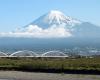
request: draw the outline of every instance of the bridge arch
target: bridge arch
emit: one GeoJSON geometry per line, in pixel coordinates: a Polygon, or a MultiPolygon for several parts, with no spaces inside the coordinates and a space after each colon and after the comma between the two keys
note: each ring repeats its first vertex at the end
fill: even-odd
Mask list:
{"type": "Polygon", "coordinates": [[[42,53],[42,57],[68,57],[68,55],[60,51],[50,51],[46,52],[43,54],[42,53]]]}
{"type": "Polygon", "coordinates": [[[10,57],[37,57],[39,55],[35,53],[36,52],[25,50],[21,50],[23,51],[18,51],[11,54],[10,57]]]}
{"type": "Polygon", "coordinates": [[[7,57],[9,56],[5,53],[0,51],[0,57],[7,57]]]}

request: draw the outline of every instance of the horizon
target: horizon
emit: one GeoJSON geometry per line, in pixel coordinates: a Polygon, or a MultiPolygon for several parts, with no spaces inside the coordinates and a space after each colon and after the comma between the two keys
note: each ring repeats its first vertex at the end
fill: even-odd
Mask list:
{"type": "Polygon", "coordinates": [[[15,30],[16,28],[20,28],[24,26],[33,21],[42,15],[52,10],[58,10],[62,12],[67,16],[70,16],[79,20],[87,22],[90,22],[96,25],[100,25],[99,20],[100,22],[100,15],[99,17],[100,12],[99,10],[100,6],[100,4],[99,6],[100,1],[96,0],[94,1],[88,0],[88,1],[86,0],[82,1],[78,0],[74,1],[70,1],[66,0],[60,1],[55,0],[55,1],[50,0],[49,2],[49,0],[45,0],[41,2],[42,1],[37,0],[31,1],[33,0],[24,1],[26,0],[20,0],[22,1],[16,0],[11,0],[7,1],[4,0],[0,1],[0,9],[1,13],[0,18],[1,16],[0,20],[1,24],[0,22],[0,32],[7,32],[15,30]]]}

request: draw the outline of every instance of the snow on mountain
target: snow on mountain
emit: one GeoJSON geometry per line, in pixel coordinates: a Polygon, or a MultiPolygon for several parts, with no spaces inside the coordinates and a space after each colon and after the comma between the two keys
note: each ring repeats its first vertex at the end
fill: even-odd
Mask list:
{"type": "Polygon", "coordinates": [[[53,10],[51,11],[46,14],[45,14],[37,19],[31,23],[27,25],[24,27],[19,28],[16,30],[12,32],[4,33],[0,33],[0,37],[23,37],[28,38],[26,37],[31,38],[62,38],[77,37],[99,37],[100,33],[100,27],[97,26],[88,22],[83,22],[79,20],[75,19],[65,15],[61,12],[56,10],[53,10]]]}
{"type": "Polygon", "coordinates": [[[37,19],[31,23],[30,24],[30,25],[34,25],[34,24],[39,26],[45,29],[54,25],[58,25],[56,26],[60,25],[71,26],[77,25],[75,24],[80,24],[81,22],[81,21],[74,19],[68,16],[65,16],[62,12],[54,10],[51,11],[46,14],[45,14],[37,19]]]}

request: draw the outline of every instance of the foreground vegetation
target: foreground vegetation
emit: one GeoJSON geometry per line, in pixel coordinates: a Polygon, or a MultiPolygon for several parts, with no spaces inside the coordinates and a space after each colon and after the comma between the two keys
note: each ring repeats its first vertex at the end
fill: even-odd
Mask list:
{"type": "Polygon", "coordinates": [[[88,73],[92,74],[91,73],[95,74],[96,73],[100,73],[100,58],[98,57],[94,58],[79,58],[75,59],[74,57],[74,59],[66,58],[67,59],[63,58],[0,58],[0,70],[15,70],[28,71],[32,71],[47,72],[65,72],[70,73],[68,72],[75,73],[88,73]]]}

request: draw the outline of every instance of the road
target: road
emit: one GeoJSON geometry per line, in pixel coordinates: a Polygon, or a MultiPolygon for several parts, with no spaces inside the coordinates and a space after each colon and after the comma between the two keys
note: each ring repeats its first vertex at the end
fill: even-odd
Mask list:
{"type": "Polygon", "coordinates": [[[0,80],[100,80],[100,75],[89,75],[75,74],[70,74],[58,73],[60,74],[54,73],[41,73],[31,72],[27,72],[13,71],[0,71],[0,80]]]}

